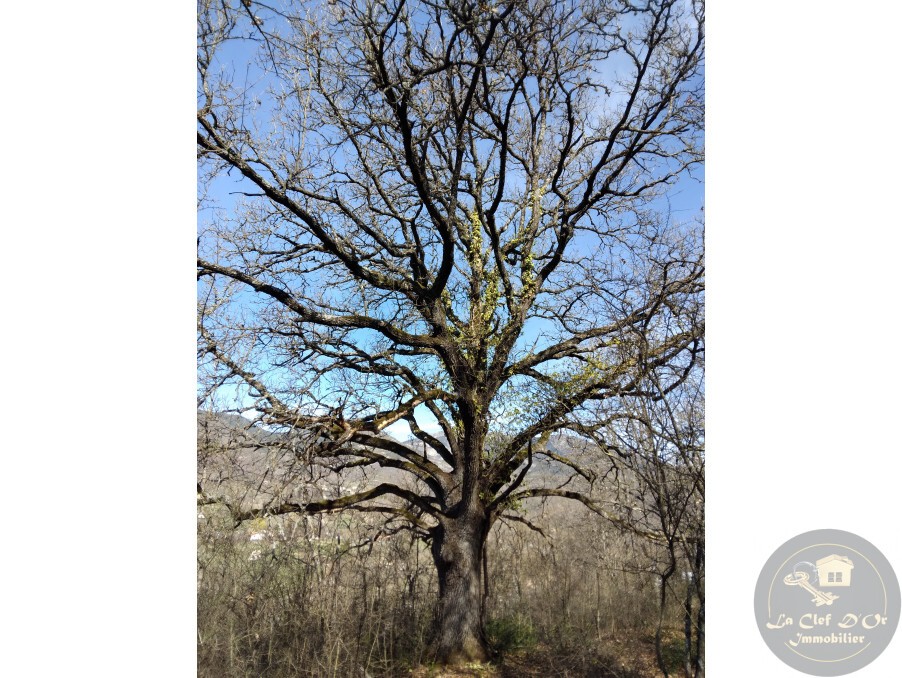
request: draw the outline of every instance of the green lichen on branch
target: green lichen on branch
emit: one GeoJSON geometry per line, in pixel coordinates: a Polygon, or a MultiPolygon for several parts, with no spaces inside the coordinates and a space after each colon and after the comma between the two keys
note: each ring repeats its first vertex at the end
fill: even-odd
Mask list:
{"type": "Polygon", "coordinates": [[[552,389],[556,398],[560,400],[565,400],[575,395],[602,383],[614,367],[610,363],[596,356],[587,356],[572,366],[562,370],[550,373],[547,382],[552,389]]]}
{"type": "Polygon", "coordinates": [[[477,211],[474,208],[469,214],[469,241],[467,249],[467,257],[471,272],[475,279],[481,278],[484,270],[482,224],[477,211]]]}
{"type": "Polygon", "coordinates": [[[515,239],[516,247],[527,245],[528,249],[522,260],[521,267],[522,297],[529,298],[534,296],[537,290],[537,284],[532,247],[533,241],[543,214],[542,201],[545,191],[545,186],[538,186],[532,192],[532,213],[529,226],[524,225],[521,231],[515,239]]]}
{"type": "Polygon", "coordinates": [[[522,295],[526,297],[530,297],[536,292],[536,282],[532,250],[523,259],[521,267],[522,295]]]}
{"type": "Polygon", "coordinates": [[[493,267],[488,272],[485,277],[485,289],[484,294],[481,300],[482,310],[482,319],[485,326],[489,326],[495,313],[500,297],[500,282],[497,269],[493,267]]]}
{"type": "Polygon", "coordinates": [[[482,223],[475,207],[469,214],[469,228],[467,232],[466,252],[470,273],[471,292],[469,313],[467,325],[461,336],[461,346],[466,356],[472,359],[495,344],[496,340],[493,321],[501,298],[500,277],[496,266],[487,267],[489,252],[483,250],[482,223]]]}

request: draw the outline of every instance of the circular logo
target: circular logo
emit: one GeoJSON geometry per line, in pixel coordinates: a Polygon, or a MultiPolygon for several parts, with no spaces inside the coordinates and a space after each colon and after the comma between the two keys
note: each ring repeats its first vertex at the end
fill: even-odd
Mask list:
{"type": "Polygon", "coordinates": [[[818,676],[839,676],[858,670],[873,661],[888,645],[898,624],[900,612],[900,587],[894,572],[883,554],[869,542],[854,534],[838,530],[816,530],[799,535],[780,546],[768,560],[759,576],[755,593],[755,613],[759,629],[766,644],[786,664],[807,674],[818,676]]]}

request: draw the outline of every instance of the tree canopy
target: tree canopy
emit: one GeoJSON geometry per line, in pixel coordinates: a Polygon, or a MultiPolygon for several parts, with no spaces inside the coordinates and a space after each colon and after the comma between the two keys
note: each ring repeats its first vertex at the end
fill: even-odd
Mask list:
{"type": "MultiPolygon", "coordinates": [[[[553,433],[566,430],[595,442],[604,453],[619,454],[616,423],[630,417],[636,400],[664,398],[694,374],[703,353],[703,246],[699,215],[681,222],[666,209],[667,191],[703,160],[703,5],[685,0],[522,0],[491,2],[336,0],[277,9],[261,3],[203,0],[199,6],[197,140],[201,171],[201,230],[199,240],[199,351],[205,398],[241,383],[264,424],[305,433],[302,456],[334,470],[370,466],[401,470],[413,483],[383,482],[340,498],[306,503],[288,500],[259,508],[264,512],[318,511],[349,507],[393,513],[432,538],[441,586],[453,588],[455,565],[477,558],[492,520],[517,500],[539,496],[566,496],[614,518],[585,491],[528,484],[533,457],[540,454],[589,481],[593,471],[542,444],[553,433]],[[384,433],[404,421],[413,435],[406,443],[384,433]]],[[[437,653],[447,659],[482,655],[462,633],[446,633],[437,653]]]]}

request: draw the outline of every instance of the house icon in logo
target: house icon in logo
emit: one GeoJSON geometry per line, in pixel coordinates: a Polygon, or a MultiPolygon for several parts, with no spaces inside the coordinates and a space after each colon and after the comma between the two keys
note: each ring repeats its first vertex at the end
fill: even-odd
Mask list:
{"type": "Polygon", "coordinates": [[[839,586],[846,587],[850,586],[851,572],[854,566],[852,562],[848,557],[832,554],[816,561],[815,565],[817,570],[819,583],[820,587],[828,587],[839,586]]]}

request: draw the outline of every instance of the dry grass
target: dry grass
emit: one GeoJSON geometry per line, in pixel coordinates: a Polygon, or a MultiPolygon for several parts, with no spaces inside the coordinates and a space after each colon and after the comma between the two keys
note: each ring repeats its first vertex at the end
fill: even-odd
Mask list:
{"type": "Polygon", "coordinates": [[[421,666],[409,672],[409,678],[657,678],[662,675],[656,664],[653,640],[648,635],[640,639],[625,634],[616,638],[607,638],[595,647],[574,648],[568,651],[542,644],[530,649],[514,651],[506,654],[491,664],[473,665],[455,669],[426,666],[421,666]]]}
{"type": "MultiPolygon", "coordinates": [[[[654,554],[637,547],[605,525],[572,511],[535,517],[556,534],[551,542],[528,528],[510,527],[493,534],[489,552],[491,593],[488,602],[488,630],[498,656],[492,664],[445,670],[427,665],[426,649],[436,588],[434,569],[426,546],[402,534],[371,540],[378,530],[375,522],[355,514],[298,520],[296,525],[257,525],[235,532],[211,516],[200,524],[198,547],[198,677],[209,678],[652,678],[662,675],[656,668],[652,629],[657,610],[654,577],[640,570],[654,567],[654,554]],[[267,532],[266,541],[250,541],[250,532],[267,532]]],[[[681,612],[675,607],[668,612],[670,626],[679,629],[681,612]]]]}

